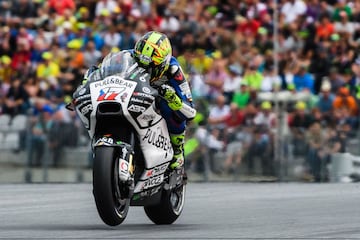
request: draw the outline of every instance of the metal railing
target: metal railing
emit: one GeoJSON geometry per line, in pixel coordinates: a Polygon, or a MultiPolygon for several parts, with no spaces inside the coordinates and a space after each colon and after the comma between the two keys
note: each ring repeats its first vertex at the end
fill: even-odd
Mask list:
{"type": "MultiPolygon", "coordinates": [[[[211,136],[211,130],[210,126],[203,126],[201,130],[205,131],[205,136],[201,139],[195,134],[198,129],[194,128],[192,133],[186,139],[196,138],[199,144],[193,153],[187,155],[186,166],[189,174],[197,174],[202,181],[218,180],[222,178],[226,179],[239,180],[245,179],[248,176],[260,176],[267,177],[271,176],[278,181],[295,181],[302,180],[297,172],[299,168],[303,170],[309,167],[307,163],[308,151],[304,148],[302,153],[299,153],[299,143],[293,141],[295,137],[291,134],[284,136],[280,139],[282,148],[282,159],[276,159],[274,152],[274,140],[269,142],[268,150],[266,155],[261,155],[255,150],[250,151],[251,145],[246,146],[242,152],[242,162],[229,172],[224,172],[224,162],[227,156],[227,148],[232,141],[227,142],[221,149],[214,149],[209,144],[209,140],[211,136]],[[250,158],[254,166],[254,171],[249,171],[250,158]],[[264,172],[271,173],[265,175],[264,172]],[[263,169],[267,167],[272,169],[263,169]]],[[[32,128],[34,125],[29,115],[25,136],[26,140],[26,144],[18,149],[7,148],[2,150],[0,158],[0,164],[4,166],[6,165],[11,167],[10,171],[15,168],[23,170],[23,175],[22,179],[16,179],[17,182],[21,181],[29,183],[34,182],[44,182],[55,181],[51,176],[54,171],[64,171],[64,178],[59,177],[56,181],[67,181],[80,182],[90,180],[85,175],[91,173],[91,153],[89,141],[81,128],[77,128],[78,133],[82,136],[81,144],[73,147],[64,146],[58,154],[60,154],[59,162],[54,166],[53,158],[54,154],[48,135],[45,133],[42,139],[44,146],[41,159],[37,159],[40,165],[34,166],[34,145],[32,142],[32,128]]],[[[357,137],[349,139],[347,146],[347,152],[355,155],[359,154],[358,147],[360,143],[357,137]]],[[[0,178],[0,182],[11,182],[16,180],[10,178],[8,179],[0,178]]],[[[328,181],[328,179],[322,178],[321,181],[328,181]]],[[[251,138],[254,138],[254,133],[251,133],[251,138]]],[[[307,144],[304,138],[303,145],[307,144]]],[[[307,171],[300,171],[303,173],[309,172],[307,171]]]]}

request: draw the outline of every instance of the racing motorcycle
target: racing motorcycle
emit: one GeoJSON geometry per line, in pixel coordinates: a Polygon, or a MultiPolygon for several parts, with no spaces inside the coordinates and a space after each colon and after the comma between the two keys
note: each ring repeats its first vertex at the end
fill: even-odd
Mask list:
{"type": "Polygon", "coordinates": [[[150,85],[149,74],[134,61],[128,53],[121,52],[116,54],[112,54],[104,59],[99,69],[90,74],[86,83],[78,87],[74,93],[72,102],[68,105],[68,109],[75,110],[92,141],[93,163],[93,193],[97,209],[101,218],[107,225],[114,226],[119,225],[125,220],[130,206],[143,206],[146,214],[155,224],[171,224],[179,217],[184,207],[186,184],[186,176],[183,169],[169,171],[169,165],[173,155],[173,151],[167,126],[165,121],[159,113],[156,103],[159,97],[157,90],[150,85]]]}

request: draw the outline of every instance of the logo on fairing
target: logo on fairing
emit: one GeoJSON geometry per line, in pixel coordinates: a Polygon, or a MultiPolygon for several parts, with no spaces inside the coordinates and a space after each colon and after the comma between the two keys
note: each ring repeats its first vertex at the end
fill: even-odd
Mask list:
{"type": "Polygon", "coordinates": [[[153,177],[149,179],[144,182],[144,186],[143,189],[146,189],[151,187],[156,186],[163,182],[164,177],[163,175],[159,175],[161,176],[153,177]]]}
{"type": "Polygon", "coordinates": [[[148,87],[144,87],[142,88],[143,92],[148,94],[152,92],[151,91],[148,87]]]}
{"type": "Polygon", "coordinates": [[[82,88],[79,92],[79,95],[83,95],[86,91],[86,88],[82,88]]]}
{"type": "Polygon", "coordinates": [[[113,138],[112,138],[109,136],[103,136],[102,138],[98,139],[94,145],[96,146],[105,145],[110,145],[114,144],[114,142],[113,138]]]}
{"type": "Polygon", "coordinates": [[[170,152],[172,148],[171,149],[171,144],[169,138],[165,136],[161,130],[162,129],[158,129],[158,131],[154,131],[150,129],[148,129],[144,136],[143,135],[142,141],[146,142],[154,146],[159,149],[162,149],[168,152],[170,152]]]}
{"type": "Polygon", "coordinates": [[[129,111],[139,113],[139,112],[143,112],[147,109],[145,107],[133,104],[128,108],[129,111]]]}
{"type": "Polygon", "coordinates": [[[174,79],[178,81],[183,81],[184,79],[184,77],[180,70],[176,72],[174,76],[174,79]]]}
{"type": "Polygon", "coordinates": [[[170,163],[165,163],[165,164],[158,166],[148,170],[146,170],[145,175],[146,177],[150,177],[162,174],[165,172],[169,164],[170,163]]]}
{"type": "Polygon", "coordinates": [[[89,112],[93,110],[93,108],[92,104],[89,104],[81,108],[81,111],[80,109],[81,114],[85,115],[89,112]]]}
{"type": "Polygon", "coordinates": [[[99,94],[99,98],[98,96],[97,101],[113,100],[118,99],[119,94],[120,94],[125,91],[126,88],[124,87],[107,87],[109,88],[104,88],[100,90],[99,94]]]}

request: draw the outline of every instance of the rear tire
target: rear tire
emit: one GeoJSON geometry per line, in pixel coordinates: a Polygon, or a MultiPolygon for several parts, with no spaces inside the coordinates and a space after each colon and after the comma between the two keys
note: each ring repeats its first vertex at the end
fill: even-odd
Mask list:
{"type": "Polygon", "coordinates": [[[96,147],[95,149],[93,171],[93,192],[97,209],[99,214],[101,218],[107,225],[114,226],[121,224],[125,219],[127,215],[130,203],[130,198],[122,198],[119,189],[119,187],[118,160],[115,155],[115,149],[112,147],[96,147]]]}
{"type": "Polygon", "coordinates": [[[184,206],[186,189],[185,185],[182,185],[177,188],[170,190],[163,190],[161,200],[159,204],[150,206],[145,206],[144,209],[146,214],[153,223],[160,225],[167,224],[171,224],[176,221],[182,212],[184,206]]]}

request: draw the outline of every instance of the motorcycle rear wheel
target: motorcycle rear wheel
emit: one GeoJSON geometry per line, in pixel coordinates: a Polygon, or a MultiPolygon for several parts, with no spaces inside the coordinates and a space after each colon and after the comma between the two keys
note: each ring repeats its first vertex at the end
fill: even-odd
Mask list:
{"type": "Polygon", "coordinates": [[[122,197],[119,189],[120,189],[119,175],[118,160],[115,155],[115,149],[112,147],[107,147],[96,147],[94,154],[93,177],[93,192],[97,209],[99,214],[101,218],[107,225],[114,226],[121,224],[125,219],[127,215],[130,204],[130,199],[122,197]]]}
{"type": "Polygon", "coordinates": [[[156,205],[146,206],[144,208],[146,214],[152,222],[158,225],[173,224],[181,214],[184,206],[186,188],[184,184],[178,187],[170,190],[163,190],[163,191],[160,203],[156,205]]]}

